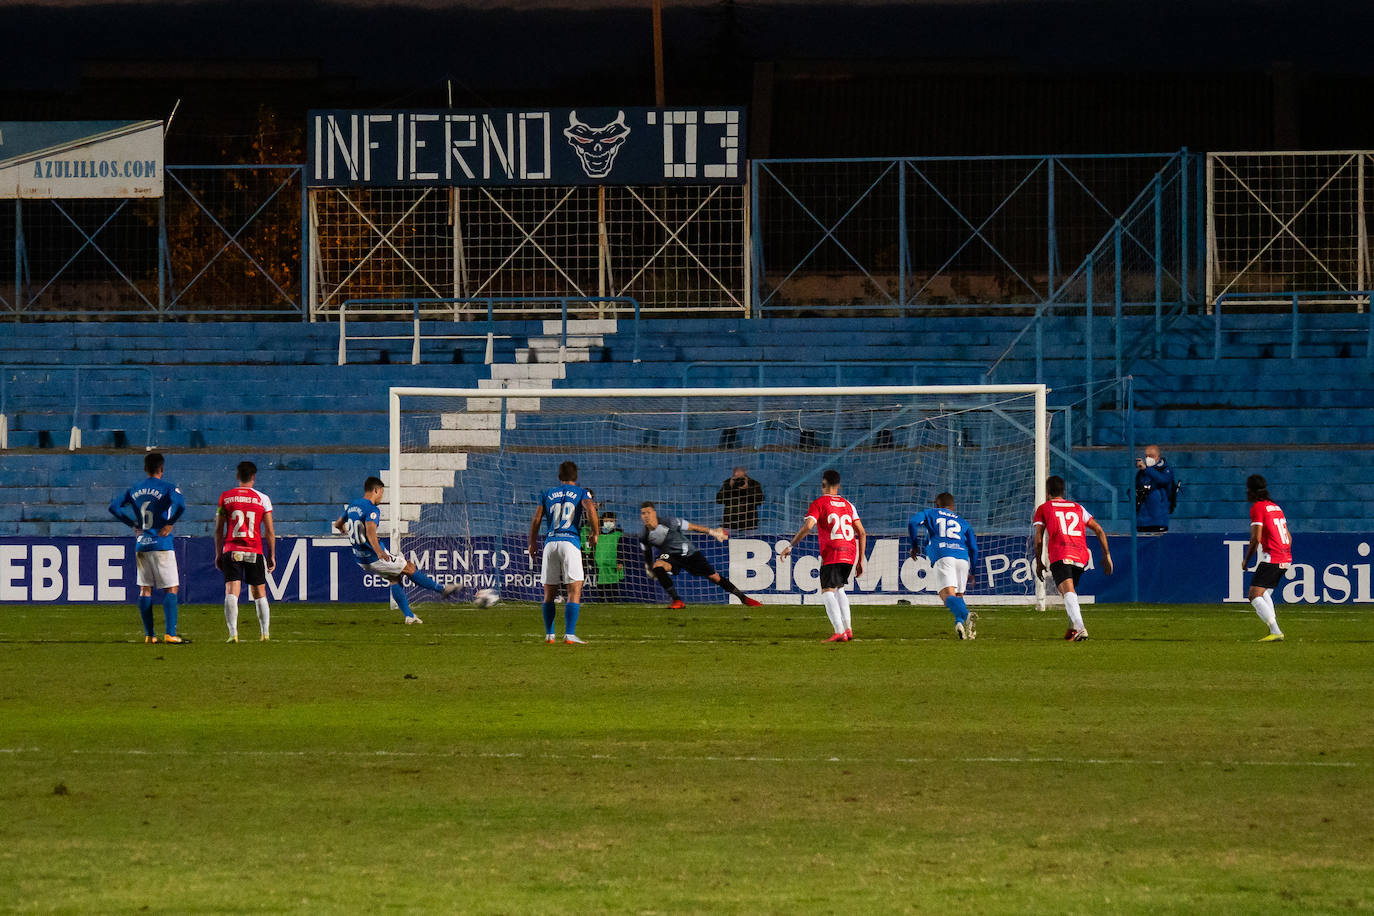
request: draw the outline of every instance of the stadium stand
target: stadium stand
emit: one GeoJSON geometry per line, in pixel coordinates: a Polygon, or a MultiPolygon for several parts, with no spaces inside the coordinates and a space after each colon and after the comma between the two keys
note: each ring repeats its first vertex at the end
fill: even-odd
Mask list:
{"type": "MultiPolygon", "coordinates": [[[[644,320],[637,347],[627,322],[614,334],[603,324],[571,325],[569,363],[557,365],[557,322],[505,322],[492,367],[484,364],[485,341],[425,341],[422,364],[410,365],[410,340],[355,340],[346,366],[338,366],[335,325],[280,323],[59,323],[10,325],[0,349],[5,374],[9,448],[0,479],[11,496],[0,509],[0,528],[17,535],[110,534],[104,502],[137,474],[147,423],[147,379],[136,372],[86,373],[78,418],[83,448],[68,452],[73,397],[67,373],[24,366],[58,365],[156,366],[153,445],[169,454],[168,472],[197,506],[178,527],[184,535],[209,534],[214,524],[208,506],[229,481],[233,464],[246,457],[263,467],[262,486],[276,499],[281,534],[319,534],[362,478],[386,463],[386,386],[398,384],[464,387],[535,383],[579,387],[978,383],[1025,324],[1025,317],[996,315],[929,318],[644,320]],[[812,361],[820,349],[840,367],[812,361]]],[[[1159,442],[1185,485],[1173,530],[1226,531],[1245,527],[1244,475],[1264,471],[1298,530],[1363,531],[1374,486],[1374,391],[1363,341],[1345,316],[1311,316],[1295,338],[1285,315],[1228,315],[1219,359],[1210,317],[1175,319],[1156,348],[1140,318],[1127,356],[1135,387],[1135,445],[1159,442]]],[[[1111,389],[1095,399],[1094,444],[1086,444],[1081,403],[1075,411],[1072,457],[1089,474],[1068,469],[1072,491],[1117,532],[1130,530],[1132,464],[1123,444],[1124,409],[1111,389]],[[1103,482],[1117,486],[1116,506],[1103,482]]],[[[1041,368],[1054,407],[1082,400],[1085,374],[1081,320],[1050,319],[1041,368]]],[[[1037,365],[1024,344],[996,369],[998,382],[1034,381],[1037,365]]],[[[1094,335],[1096,377],[1107,378],[1113,355],[1108,321],[1094,335]]],[[[716,486],[723,470],[711,463],[685,474],[684,486],[716,486]]],[[[378,336],[409,334],[410,323],[376,324],[378,336]]],[[[426,324],[426,334],[451,333],[451,326],[426,324]]],[[[1055,446],[1064,447],[1062,426],[1050,435],[1055,446]]]]}

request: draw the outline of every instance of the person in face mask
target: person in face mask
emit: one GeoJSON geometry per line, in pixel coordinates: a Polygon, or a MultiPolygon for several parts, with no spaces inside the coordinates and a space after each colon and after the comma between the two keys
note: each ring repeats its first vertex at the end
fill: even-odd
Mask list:
{"type": "Polygon", "coordinates": [[[1146,447],[1144,456],[1136,460],[1137,472],[1135,482],[1136,488],[1137,532],[1166,532],[1169,527],[1176,484],[1173,470],[1167,466],[1158,446],[1153,444],[1146,447]]]}
{"type": "Polygon", "coordinates": [[[621,540],[624,532],[620,529],[614,511],[607,511],[600,517],[600,535],[595,545],[590,545],[589,532],[584,530],[582,540],[584,552],[592,561],[595,577],[591,584],[597,588],[599,600],[606,600],[618,594],[625,575],[625,567],[620,555],[621,540]]]}

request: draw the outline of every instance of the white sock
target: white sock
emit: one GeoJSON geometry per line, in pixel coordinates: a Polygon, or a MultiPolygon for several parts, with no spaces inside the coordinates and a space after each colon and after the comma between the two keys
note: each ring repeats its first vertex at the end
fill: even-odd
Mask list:
{"type": "Polygon", "coordinates": [[[225,619],[230,637],[237,637],[238,633],[238,596],[226,594],[224,599],[225,619]]]}
{"type": "Polygon", "coordinates": [[[260,626],[260,632],[264,635],[268,635],[270,627],[270,608],[268,600],[266,596],[255,599],[255,605],[258,619],[260,626]]]}
{"type": "Polygon", "coordinates": [[[1066,608],[1071,624],[1075,630],[1085,631],[1085,625],[1081,613],[1079,599],[1076,592],[1069,592],[1064,594],[1064,599],[1066,608]]]}
{"type": "Polygon", "coordinates": [[[821,597],[828,617],[832,625],[833,632],[838,634],[844,631],[842,612],[840,608],[838,600],[834,591],[823,591],[821,597]]]}
{"type": "Polygon", "coordinates": [[[846,589],[841,588],[834,591],[837,597],[842,619],[843,626],[845,630],[851,629],[851,616],[849,600],[846,589]]]}
{"type": "Polygon", "coordinates": [[[1266,591],[1263,595],[1252,599],[1251,602],[1261,620],[1265,622],[1272,634],[1277,634],[1281,632],[1277,623],[1275,610],[1270,593],[1266,591]]]}

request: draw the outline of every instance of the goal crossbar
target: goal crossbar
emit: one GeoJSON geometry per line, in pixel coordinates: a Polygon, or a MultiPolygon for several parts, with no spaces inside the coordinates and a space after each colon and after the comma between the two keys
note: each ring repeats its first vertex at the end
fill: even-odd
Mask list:
{"type": "MultiPolygon", "coordinates": [[[[803,386],[688,388],[458,388],[399,386],[389,388],[389,459],[388,500],[391,511],[393,550],[400,550],[402,507],[406,485],[402,457],[402,398],[440,398],[455,401],[455,414],[469,411],[462,399],[477,399],[486,403],[501,401],[502,428],[506,403],[514,401],[555,401],[567,399],[595,399],[604,402],[622,399],[680,400],[686,402],[702,399],[867,397],[933,397],[1026,398],[1034,420],[1026,424],[1035,444],[1033,451],[1033,488],[1036,505],[1044,501],[1048,464],[1047,386],[1040,384],[988,385],[803,386]]],[[[1037,596],[1044,595],[1037,582],[1037,596]]]]}

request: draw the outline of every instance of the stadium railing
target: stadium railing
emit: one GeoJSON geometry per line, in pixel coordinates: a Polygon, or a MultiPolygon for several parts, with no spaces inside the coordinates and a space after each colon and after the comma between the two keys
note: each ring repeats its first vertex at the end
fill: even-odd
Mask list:
{"type": "Polygon", "coordinates": [[[152,449],[156,396],[152,370],[145,366],[81,364],[0,364],[0,448],[8,448],[8,421],[10,376],[19,374],[33,371],[44,372],[72,372],[73,378],[71,436],[69,440],[69,450],[75,450],[81,447],[81,373],[134,373],[143,376],[147,385],[147,421],[145,448],[152,449]]]}
{"type": "Polygon", "coordinates": [[[1289,304],[1289,331],[1290,347],[1289,358],[1298,359],[1301,321],[1300,303],[1325,306],[1354,306],[1354,314],[1365,313],[1367,319],[1363,326],[1339,329],[1323,328],[1324,333],[1343,331],[1362,333],[1365,338],[1365,358],[1374,358],[1374,310],[1370,306],[1374,290],[1330,290],[1324,291],[1266,292],[1248,292],[1224,293],[1216,297],[1213,307],[1213,360],[1221,358],[1223,346],[1222,342],[1224,303],[1244,304],[1252,306],[1289,304]]]}
{"type": "Polygon", "coordinates": [[[339,310],[339,342],[338,365],[347,365],[347,345],[349,340],[412,340],[411,364],[421,363],[421,340],[486,340],[485,364],[493,363],[493,342],[497,339],[511,339],[513,335],[495,334],[496,322],[501,319],[530,319],[545,311],[530,305],[556,303],[560,321],[560,362],[567,347],[569,308],[588,307],[595,309],[599,317],[609,313],[612,317],[624,310],[632,311],[634,318],[634,362],[639,362],[640,320],[640,302],[632,297],[543,297],[411,298],[350,299],[342,303],[339,310]],[[355,322],[364,315],[371,318],[409,314],[412,319],[412,332],[408,335],[348,334],[348,314],[350,309],[354,310],[355,322]],[[483,321],[486,330],[479,334],[435,334],[422,332],[421,322],[422,316],[458,323],[483,321]],[[485,318],[474,318],[485,311],[485,318]]]}

